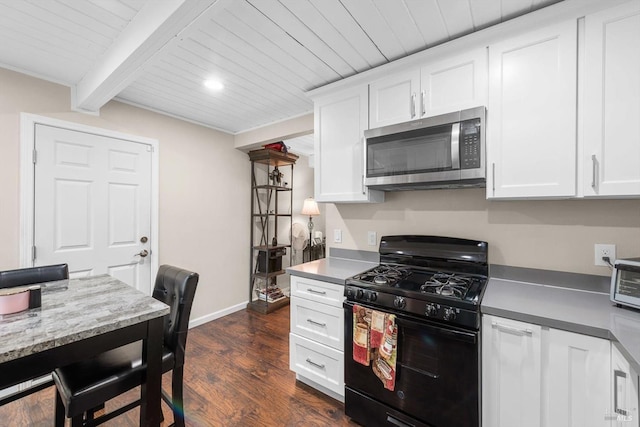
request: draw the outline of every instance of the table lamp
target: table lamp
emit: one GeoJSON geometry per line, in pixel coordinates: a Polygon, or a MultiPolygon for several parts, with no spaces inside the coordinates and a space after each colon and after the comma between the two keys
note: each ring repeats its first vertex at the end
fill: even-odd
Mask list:
{"type": "Polygon", "coordinates": [[[320,215],[319,209],[317,204],[313,198],[308,198],[304,200],[303,208],[300,214],[309,216],[308,228],[309,228],[309,246],[311,246],[313,241],[312,236],[313,224],[312,217],[320,215]]]}

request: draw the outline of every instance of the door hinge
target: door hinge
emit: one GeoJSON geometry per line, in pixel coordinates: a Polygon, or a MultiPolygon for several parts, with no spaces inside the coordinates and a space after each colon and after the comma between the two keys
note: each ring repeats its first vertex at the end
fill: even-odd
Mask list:
{"type": "Polygon", "coordinates": [[[33,149],[32,156],[32,160],[33,164],[36,164],[37,162],[37,150],[35,149],[33,149]]]}
{"type": "Polygon", "coordinates": [[[32,247],[32,261],[35,261],[36,259],[36,247],[34,244],[32,247]]]}

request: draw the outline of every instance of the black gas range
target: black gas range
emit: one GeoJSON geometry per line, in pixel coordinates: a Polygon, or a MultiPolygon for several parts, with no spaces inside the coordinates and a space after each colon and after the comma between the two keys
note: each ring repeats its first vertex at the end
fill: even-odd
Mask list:
{"type": "Polygon", "coordinates": [[[386,236],[381,239],[380,248],[380,265],[346,280],[345,295],[349,301],[366,303],[441,322],[477,330],[480,324],[479,306],[488,278],[488,243],[479,241],[435,236],[386,236]]]}
{"type": "Polygon", "coordinates": [[[435,236],[400,235],[382,237],[379,250],[381,263],[376,267],[347,279],[345,289],[345,413],[363,426],[406,426],[442,427],[455,425],[480,426],[480,305],[488,278],[488,246],[486,242],[465,239],[435,236]],[[394,315],[397,328],[397,359],[394,391],[383,388],[369,368],[356,361],[351,343],[354,339],[355,325],[354,314],[363,309],[394,315]]]}

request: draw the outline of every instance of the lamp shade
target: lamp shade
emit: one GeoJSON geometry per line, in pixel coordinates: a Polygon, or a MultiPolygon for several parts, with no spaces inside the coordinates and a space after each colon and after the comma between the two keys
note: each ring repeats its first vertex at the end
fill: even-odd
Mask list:
{"type": "Polygon", "coordinates": [[[301,213],[303,215],[311,216],[315,216],[320,215],[319,209],[317,204],[313,198],[308,198],[304,200],[304,202],[303,207],[301,213]]]}

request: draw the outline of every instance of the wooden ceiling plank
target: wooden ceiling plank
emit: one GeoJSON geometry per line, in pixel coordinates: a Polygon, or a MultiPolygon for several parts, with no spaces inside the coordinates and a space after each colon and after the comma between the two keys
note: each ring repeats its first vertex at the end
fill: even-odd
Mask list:
{"type": "MultiPolygon", "coordinates": [[[[74,61],[76,60],[86,66],[96,59],[96,53],[84,46],[78,44],[78,39],[76,36],[72,42],[68,42],[68,34],[61,33],[60,37],[55,34],[51,34],[51,28],[44,30],[35,22],[27,20],[23,21],[24,16],[20,15],[14,19],[3,13],[2,7],[0,5],[0,30],[4,35],[2,46],[8,52],[15,51],[16,54],[30,54],[34,55],[34,61],[40,60],[35,56],[41,53],[45,53],[51,56],[60,56],[69,61],[74,61]],[[28,52],[19,52],[26,48],[28,52]],[[13,39],[13,43],[8,42],[13,39]]],[[[77,69],[77,64],[73,64],[69,66],[77,69]]]]}
{"type": "Polygon", "coordinates": [[[452,39],[465,35],[474,31],[473,24],[471,17],[471,10],[468,0],[438,0],[438,4],[450,37],[452,39]]]}
{"type": "Polygon", "coordinates": [[[284,30],[252,6],[244,1],[234,3],[234,8],[227,9],[231,14],[235,15],[237,19],[243,21],[261,34],[263,38],[278,47],[291,58],[283,63],[288,63],[293,59],[309,69],[319,77],[315,84],[322,85],[338,80],[341,76],[327,64],[299,43],[284,30]]]}
{"type": "MultiPolygon", "coordinates": [[[[62,38],[84,50],[96,51],[100,53],[107,49],[111,42],[110,38],[89,28],[85,25],[81,25],[55,13],[28,2],[20,1],[11,1],[5,0],[0,3],[7,19],[15,20],[32,29],[35,34],[41,34],[44,38],[54,36],[62,38]]],[[[45,5],[48,3],[41,3],[45,5]]]]}
{"type": "Polygon", "coordinates": [[[307,26],[277,0],[248,0],[255,8],[259,10],[268,18],[279,26],[299,43],[328,65],[343,78],[355,74],[356,70],[352,67],[342,58],[326,43],[307,26]]]}
{"type": "MultiPolygon", "coordinates": [[[[128,19],[124,19],[109,12],[105,14],[105,9],[97,6],[89,1],[66,0],[56,0],[67,8],[63,12],[64,16],[70,13],[76,14],[78,20],[85,21],[92,28],[99,29],[102,34],[109,36],[112,40],[116,38],[121,30],[126,27],[129,21],[135,14],[135,13],[128,19]],[[99,26],[94,27],[98,22],[99,26]]],[[[104,0],[103,4],[108,4],[112,2],[104,0]]]]}
{"type": "Polygon", "coordinates": [[[472,19],[474,27],[477,30],[481,29],[500,23],[502,20],[502,13],[501,0],[474,0],[470,2],[472,19]]]}
{"type": "Polygon", "coordinates": [[[191,62],[195,64],[203,60],[209,61],[212,65],[211,69],[218,69],[223,71],[227,79],[235,82],[239,85],[244,85],[257,93],[268,92],[269,97],[277,97],[284,92],[299,96],[301,100],[308,100],[302,91],[295,93],[292,88],[283,88],[270,81],[263,76],[254,73],[252,69],[243,67],[241,65],[234,63],[232,59],[223,57],[217,53],[207,49],[203,45],[191,40],[181,46],[180,55],[183,59],[186,55],[190,55],[192,59],[191,62]]]}
{"type": "Polygon", "coordinates": [[[502,5],[501,9],[502,13],[502,20],[505,21],[528,12],[532,11],[533,1],[531,0],[510,0],[506,1],[502,0],[502,5]]]}
{"type": "Polygon", "coordinates": [[[127,1],[127,4],[117,0],[106,1],[104,0],[87,0],[95,6],[104,10],[119,18],[124,21],[130,21],[135,15],[145,2],[142,1],[139,2],[139,6],[134,5],[132,1],[127,1]]]}
{"type": "Polygon", "coordinates": [[[377,9],[370,0],[340,0],[348,11],[360,25],[364,31],[384,56],[388,62],[406,55],[402,45],[377,9]]]}
{"type": "Polygon", "coordinates": [[[231,119],[237,116],[239,108],[235,105],[228,109],[227,103],[223,103],[221,107],[215,103],[205,105],[196,102],[192,99],[188,97],[184,97],[179,91],[172,87],[168,91],[164,90],[163,81],[159,82],[149,79],[142,83],[128,89],[118,96],[121,97],[132,97],[132,91],[137,91],[143,93],[148,100],[149,104],[155,108],[159,108],[171,113],[179,113],[191,115],[196,115],[201,114],[206,115],[219,108],[219,115],[231,119]]]}
{"type": "Polygon", "coordinates": [[[223,127],[228,130],[230,124],[237,118],[226,115],[220,111],[202,111],[201,109],[177,108],[168,109],[165,107],[171,104],[167,98],[153,96],[158,94],[153,91],[148,91],[138,88],[128,88],[120,94],[116,99],[122,102],[140,106],[161,113],[180,118],[184,118],[189,121],[204,124],[202,125],[213,127],[223,127]],[[150,96],[153,101],[148,103],[150,96]],[[126,93],[126,97],[121,96],[126,93]]]}
{"type": "Polygon", "coordinates": [[[341,34],[345,41],[353,46],[363,57],[371,68],[381,65],[387,62],[385,57],[347,10],[339,0],[310,0],[315,7],[334,27],[341,34]]]}
{"type": "MultiPolygon", "coordinates": [[[[354,70],[357,72],[361,72],[371,68],[371,66],[363,56],[343,36],[322,13],[319,12],[313,4],[308,1],[294,0],[280,0],[281,3],[292,13],[308,26],[309,29],[321,39],[354,70]]],[[[354,27],[357,24],[353,23],[354,27]]]]}
{"type": "Polygon", "coordinates": [[[220,20],[220,24],[215,22],[200,31],[208,37],[205,44],[215,50],[226,52],[234,51],[241,57],[237,60],[247,64],[255,63],[260,69],[254,72],[267,73],[272,80],[281,82],[286,85],[293,84],[303,90],[314,85],[312,76],[318,78],[311,70],[294,60],[280,48],[267,40],[244,23],[236,20],[235,15],[225,14],[224,19],[220,20]],[[228,23],[228,29],[223,23],[228,23]],[[282,65],[286,63],[290,66],[282,65]]]}
{"type": "Polygon", "coordinates": [[[254,93],[248,90],[243,91],[241,86],[233,85],[221,92],[213,93],[201,89],[202,84],[190,79],[185,85],[184,79],[176,80],[174,71],[182,71],[178,68],[172,67],[172,64],[165,64],[168,68],[156,68],[152,75],[157,80],[163,80],[163,84],[168,88],[175,88],[178,96],[185,96],[196,103],[204,104],[217,103],[222,104],[250,99],[252,101],[248,104],[245,103],[243,109],[239,109],[234,113],[242,115],[247,112],[247,108],[263,109],[270,108],[277,110],[283,108],[285,112],[287,105],[283,102],[281,107],[274,99],[267,99],[261,100],[259,96],[255,96],[251,97],[254,93]]]}
{"type": "Polygon", "coordinates": [[[171,40],[179,37],[180,33],[194,23],[201,14],[209,9],[215,0],[204,2],[196,0],[175,0],[159,2],[149,0],[136,15],[129,25],[122,31],[115,42],[85,75],[72,92],[72,107],[79,110],[96,111],[140,75],[144,66],[160,55],[171,40]]]}
{"type": "Polygon", "coordinates": [[[427,48],[428,47],[440,44],[449,40],[449,35],[436,0],[403,0],[411,14],[424,40],[427,48]]]}
{"type": "Polygon", "coordinates": [[[397,0],[374,0],[374,4],[383,18],[387,23],[393,32],[407,54],[415,53],[426,48],[426,43],[415,21],[405,3],[397,0]]]}

